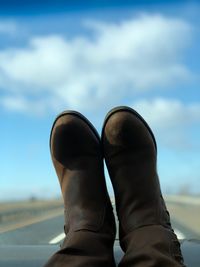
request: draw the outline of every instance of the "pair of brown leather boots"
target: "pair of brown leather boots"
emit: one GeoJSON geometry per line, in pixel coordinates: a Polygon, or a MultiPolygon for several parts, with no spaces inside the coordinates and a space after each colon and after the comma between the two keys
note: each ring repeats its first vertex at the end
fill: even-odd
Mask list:
{"type": "Polygon", "coordinates": [[[117,107],[110,111],[105,118],[101,138],[90,122],[78,112],[68,111],[61,113],[56,119],[53,125],[50,138],[50,146],[52,158],[60,183],[65,207],[65,229],[66,237],[60,250],[50,258],[45,267],[112,267],[116,266],[113,253],[113,247],[116,231],[115,222],[112,207],[106,187],[104,172],[103,159],[104,157],[115,193],[115,200],[119,224],[119,239],[124,255],[118,266],[123,267],[179,267],[184,266],[179,243],[176,236],[171,227],[169,214],[163,201],[156,168],[156,158],[157,154],[156,143],[153,133],[143,118],[135,111],[128,107],[117,107]]]}

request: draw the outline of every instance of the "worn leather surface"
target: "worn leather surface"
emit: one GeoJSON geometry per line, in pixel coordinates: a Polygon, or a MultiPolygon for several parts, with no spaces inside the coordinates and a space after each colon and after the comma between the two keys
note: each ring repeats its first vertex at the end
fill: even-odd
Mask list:
{"type": "Polygon", "coordinates": [[[122,260],[119,266],[151,267],[162,266],[177,267],[183,266],[181,253],[178,240],[171,227],[169,214],[167,210],[162,196],[157,171],[157,152],[155,138],[150,128],[141,116],[135,111],[125,107],[119,107],[110,112],[106,117],[102,133],[102,140],[105,160],[115,193],[116,207],[119,220],[119,235],[121,247],[125,251],[125,255],[122,260]]]}
{"type": "Polygon", "coordinates": [[[101,150],[100,138],[91,124],[80,114],[76,112],[66,112],[57,118],[53,125],[51,135],[50,146],[52,159],[60,184],[64,201],[65,213],[65,229],[66,237],[61,248],[49,261],[45,266],[52,267],[57,266],[62,267],[66,266],[75,267],[90,267],[106,266],[111,267],[115,266],[113,252],[113,245],[115,237],[115,223],[111,205],[106,187],[103,166],[103,160],[101,150]]]}

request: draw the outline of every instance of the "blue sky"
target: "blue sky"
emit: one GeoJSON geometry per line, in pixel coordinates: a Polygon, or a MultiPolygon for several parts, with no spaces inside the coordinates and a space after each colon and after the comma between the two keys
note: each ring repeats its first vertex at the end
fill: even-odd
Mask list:
{"type": "MultiPolygon", "coordinates": [[[[197,2],[185,1],[178,1],[174,4],[167,4],[162,1],[155,1],[154,4],[138,3],[134,5],[127,1],[125,5],[119,1],[115,6],[111,4],[104,5],[98,1],[93,6],[87,5],[77,7],[63,4],[54,8],[52,4],[45,11],[44,7],[28,6],[24,4],[24,8],[2,6],[0,13],[0,108],[1,130],[0,146],[1,150],[0,159],[1,173],[0,177],[1,191],[0,199],[18,199],[32,196],[43,197],[54,197],[60,195],[59,185],[50,158],[48,143],[51,126],[56,115],[63,110],[68,109],[78,110],[88,117],[100,132],[104,116],[109,109],[117,105],[129,105],[141,113],[153,129],[158,143],[158,167],[162,189],[164,193],[177,193],[181,191],[187,191],[196,194],[200,194],[200,177],[199,173],[200,157],[200,94],[199,90],[200,52],[198,47],[200,42],[199,17],[200,6],[197,2]]],[[[111,193],[111,187],[108,182],[108,188],[111,193]]]]}

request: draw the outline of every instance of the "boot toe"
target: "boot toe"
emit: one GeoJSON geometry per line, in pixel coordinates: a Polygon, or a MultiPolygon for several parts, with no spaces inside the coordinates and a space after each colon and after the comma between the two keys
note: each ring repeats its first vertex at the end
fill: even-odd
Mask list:
{"type": "Polygon", "coordinates": [[[64,165],[72,159],[78,157],[86,156],[90,154],[96,154],[96,151],[99,151],[99,145],[100,147],[99,139],[97,135],[84,119],[75,114],[66,113],[60,116],[56,119],[52,128],[50,139],[50,147],[51,153],[54,159],[55,159],[59,162],[64,165]]]}
{"type": "Polygon", "coordinates": [[[142,146],[143,147],[154,149],[156,148],[156,145],[154,141],[154,137],[149,127],[145,124],[143,120],[134,113],[128,110],[118,110],[110,116],[107,120],[105,124],[104,133],[104,137],[109,144],[114,145],[127,147],[136,149],[138,147],[140,150],[142,146]]]}

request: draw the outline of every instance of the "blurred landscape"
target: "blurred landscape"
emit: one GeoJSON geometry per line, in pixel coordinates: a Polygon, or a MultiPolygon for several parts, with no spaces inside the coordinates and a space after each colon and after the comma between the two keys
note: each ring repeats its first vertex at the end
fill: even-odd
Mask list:
{"type": "Polygon", "coordinates": [[[10,202],[2,202],[0,206],[0,233],[2,232],[9,231],[14,229],[23,227],[27,225],[35,223],[42,220],[48,219],[63,213],[63,203],[61,199],[49,200],[38,200],[34,198],[30,198],[32,199],[26,201],[10,202]]]}
{"type": "MultiPolygon", "coordinates": [[[[46,228],[50,227],[47,222],[59,218],[59,228],[63,227],[64,219],[63,213],[64,213],[63,203],[62,199],[40,200],[33,198],[26,201],[10,202],[2,202],[0,206],[0,233],[5,235],[7,233],[11,233],[14,237],[13,233],[19,229],[25,229],[31,226],[38,225],[42,222],[46,224],[46,228]]],[[[200,196],[184,195],[165,195],[165,199],[168,209],[170,213],[173,227],[177,229],[178,233],[181,232],[180,238],[181,237],[189,239],[196,239],[200,238],[200,218],[199,214],[200,206],[200,196]]],[[[111,198],[114,207],[114,198],[111,198]]],[[[34,236],[34,232],[32,229],[31,232],[34,236]]],[[[54,227],[57,228],[57,222],[54,227]]]]}

